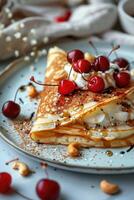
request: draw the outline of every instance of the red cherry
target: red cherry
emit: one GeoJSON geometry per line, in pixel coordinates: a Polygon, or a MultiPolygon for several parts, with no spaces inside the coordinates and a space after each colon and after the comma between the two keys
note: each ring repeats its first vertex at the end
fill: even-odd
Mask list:
{"type": "Polygon", "coordinates": [[[122,88],[128,86],[130,82],[130,74],[126,72],[118,72],[120,73],[115,73],[114,76],[115,81],[117,86],[120,88],[122,88]]]}
{"type": "Polygon", "coordinates": [[[88,61],[84,59],[81,59],[77,61],[72,64],[73,68],[76,72],[83,73],[89,73],[92,67],[89,61],[88,61]]]}
{"type": "Polygon", "coordinates": [[[67,59],[69,63],[71,63],[75,62],[80,59],[83,59],[84,57],[84,56],[83,52],[77,49],[76,49],[74,50],[73,50],[67,53],[67,59]]]}
{"type": "Polygon", "coordinates": [[[60,187],[58,183],[56,181],[48,179],[42,179],[37,183],[36,187],[36,191],[40,199],[45,200],[58,200],[60,195],[60,187]]]}
{"type": "Polygon", "coordinates": [[[96,59],[94,65],[95,63],[95,70],[98,71],[103,71],[104,72],[109,69],[110,65],[109,60],[106,56],[98,56],[96,59]]]}
{"type": "Polygon", "coordinates": [[[112,62],[115,63],[121,68],[126,68],[126,66],[128,70],[129,66],[129,62],[124,58],[121,57],[116,59],[112,62]]]}
{"type": "Polygon", "coordinates": [[[21,109],[19,104],[18,104],[13,101],[9,101],[5,102],[2,108],[2,111],[3,115],[7,117],[8,118],[12,119],[16,118],[19,114],[21,109]]]}
{"type": "Polygon", "coordinates": [[[72,81],[68,80],[62,80],[59,85],[58,90],[61,95],[67,95],[73,92],[77,87],[76,83],[72,81]]]}
{"type": "Polygon", "coordinates": [[[10,174],[6,172],[1,172],[0,175],[0,193],[6,193],[10,188],[12,180],[12,178],[10,174]]]}
{"type": "Polygon", "coordinates": [[[72,14],[70,10],[67,11],[63,14],[65,15],[55,17],[54,21],[55,19],[55,23],[56,21],[58,23],[68,21],[70,19],[71,15],[72,14]]]}
{"type": "Polygon", "coordinates": [[[95,75],[91,77],[88,81],[88,86],[89,90],[93,92],[98,93],[103,91],[105,87],[105,85],[104,80],[99,76],[95,75]]]}
{"type": "Polygon", "coordinates": [[[97,57],[91,64],[93,70],[94,68],[95,71],[99,71],[99,66],[97,60],[96,62],[97,57]]]}

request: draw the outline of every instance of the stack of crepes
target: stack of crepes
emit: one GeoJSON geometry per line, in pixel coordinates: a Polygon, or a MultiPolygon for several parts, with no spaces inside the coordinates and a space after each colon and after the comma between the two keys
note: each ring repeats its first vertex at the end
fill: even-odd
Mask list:
{"type": "MultiPolygon", "coordinates": [[[[60,144],[67,145],[73,142],[77,142],[83,147],[117,147],[128,146],[134,144],[134,85],[132,82],[129,87],[125,88],[115,88],[111,91],[98,94],[99,93],[93,93],[87,90],[85,91],[79,90],[67,96],[63,96],[58,93],[58,87],[54,86],[45,86],[41,94],[40,104],[38,108],[37,115],[31,130],[30,135],[33,140],[40,143],[51,144],[60,144]]],[[[60,80],[68,78],[64,68],[67,62],[67,55],[65,51],[56,47],[49,49],[45,79],[45,83],[54,84],[59,84],[60,80]]]]}

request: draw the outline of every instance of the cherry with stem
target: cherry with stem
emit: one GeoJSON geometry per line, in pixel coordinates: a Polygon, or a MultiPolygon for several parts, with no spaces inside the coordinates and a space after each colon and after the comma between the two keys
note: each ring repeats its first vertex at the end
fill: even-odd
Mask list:
{"type": "MultiPolygon", "coordinates": [[[[108,56],[101,55],[96,57],[95,61],[92,63],[92,67],[93,67],[95,71],[102,71],[104,72],[108,70],[110,66],[110,63],[109,58],[111,54],[119,48],[121,47],[118,45],[114,47],[113,47],[111,51],[109,52],[108,56]]],[[[98,53],[97,48],[95,46],[92,41],[89,41],[90,45],[92,46],[96,53],[97,55],[98,53]]]]}
{"type": "Polygon", "coordinates": [[[89,73],[91,71],[92,67],[91,63],[87,60],[85,59],[79,59],[79,60],[72,64],[72,66],[74,70],[75,71],[81,74],[84,73],[89,73]]]}
{"type": "MultiPolygon", "coordinates": [[[[128,69],[129,69],[129,66],[130,64],[127,59],[126,59],[122,57],[118,57],[117,53],[116,52],[117,51],[114,51],[115,53],[116,59],[113,60],[113,63],[117,64],[119,67],[123,69],[123,68],[128,69]]],[[[112,47],[114,47],[114,44],[112,44],[112,47]]]]}
{"type": "Polygon", "coordinates": [[[10,119],[14,119],[15,118],[20,114],[21,108],[19,104],[17,103],[16,102],[17,96],[19,91],[22,86],[18,88],[15,94],[14,100],[10,100],[4,103],[2,108],[2,112],[4,116],[10,119]]]}
{"type": "Polygon", "coordinates": [[[67,79],[61,80],[59,84],[49,84],[41,83],[37,82],[33,76],[30,78],[31,81],[39,85],[44,86],[57,86],[58,88],[58,92],[62,95],[67,95],[73,92],[77,87],[75,83],[75,82],[68,80],[67,79]]]}
{"type": "Polygon", "coordinates": [[[93,76],[91,76],[88,82],[88,86],[89,90],[95,93],[100,93],[104,91],[105,85],[103,78],[99,76],[95,75],[93,76]]]}
{"type": "MultiPolygon", "coordinates": [[[[103,71],[103,72],[107,70],[108,70],[110,65],[109,60],[106,56],[100,55],[101,56],[97,56],[94,62],[92,64],[92,68],[96,71],[103,71]]],[[[97,49],[92,41],[89,41],[89,43],[95,51],[96,52],[96,56],[97,55],[99,54],[97,49]]]]}
{"type": "Polygon", "coordinates": [[[68,79],[69,79],[72,71],[73,66],[72,68],[73,63],[76,63],[78,60],[83,59],[84,59],[84,54],[81,50],[77,49],[70,51],[67,53],[67,61],[72,64],[71,67],[71,68],[68,75],[68,79]]]}
{"type": "Polygon", "coordinates": [[[58,200],[60,195],[60,187],[59,183],[54,180],[50,179],[49,180],[47,169],[48,165],[46,163],[42,162],[40,164],[43,169],[45,169],[46,176],[47,178],[40,179],[37,183],[36,186],[36,192],[38,196],[40,199],[51,200],[58,200]]]}

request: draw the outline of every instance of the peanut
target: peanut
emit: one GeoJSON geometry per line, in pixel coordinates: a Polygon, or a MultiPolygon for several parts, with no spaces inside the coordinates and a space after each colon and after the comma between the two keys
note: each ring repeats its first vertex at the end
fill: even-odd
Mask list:
{"type": "Polygon", "coordinates": [[[68,146],[68,152],[71,157],[78,157],[80,154],[79,150],[80,146],[79,143],[75,142],[74,143],[70,143],[68,146]]]}
{"type": "Polygon", "coordinates": [[[12,168],[19,171],[20,175],[24,176],[28,176],[31,172],[31,171],[28,166],[24,163],[19,161],[15,161],[14,163],[13,161],[12,168]]]}
{"type": "Polygon", "coordinates": [[[102,180],[100,183],[100,187],[103,192],[111,195],[119,192],[119,186],[115,184],[109,182],[105,180],[102,180]]]}

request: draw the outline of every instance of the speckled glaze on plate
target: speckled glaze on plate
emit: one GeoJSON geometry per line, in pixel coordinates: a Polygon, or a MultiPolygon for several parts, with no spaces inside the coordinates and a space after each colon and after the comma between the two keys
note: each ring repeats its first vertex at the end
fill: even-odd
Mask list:
{"type": "MultiPolygon", "coordinates": [[[[106,149],[93,148],[87,149],[83,149],[79,158],[74,159],[67,157],[66,147],[60,145],[56,146],[52,145],[37,144],[29,139],[28,144],[24,144],[21,137],[15,130],[10,120],[7,120],[0,112],[0,136],[9,144],[13,147],[18,150],[22,153],[38,161],[46,161],[49,165],[54,166],[68,170],[89,173],[104,174],[113,174],[130,173],[134,172],[134,149],[131,149],[131,151],[128,151],[129,147],[128,148],[106,149]],[[105,153],[110,149],[114,154],[110,157],[105,153]]],[[[25,62],[24,59],[20,59],[10,64],[6,69],[0,76],[0,109],[4,102],[10,99],[13,99],[14,94],[18,87],[21,85],[27,84],[31,75],[35,76],[37,80],[43,80],[45,73],[46,58],[44,56],[35,61],[25,62]],[[33,65],[35,69],[33,72],[33,65]]],[[[19,96],[23,101],[24,103],[19,102],[22,108],[21,114],[21,118],[25,117],[29,118],[32,112],[36,111],[37,105],[36,100],[30,101],[28,97],[26,92],[20,92],[19,96]]],[[[76,48],[86,51],[90,50],[90,52],[94,53],[88,44],[87,40],[68,40],[68,41],[55,44],[59,46],[66,50],[70,50],[76,48]]],[[[133,47],[129,47],[125,46],[118,51],[118,55],[128,58],[131,62],[133,59],[133,47]]],[[[104,42],[96,42],[95,44],[101,54],[102,52],[107,54],[111,49],[111,44],[104,42]]],[[[111,59],[115,57],[114,53],[111,57],[111,59]]],[[[38,88],[41,89],[41,87],[38,88]]]]}

